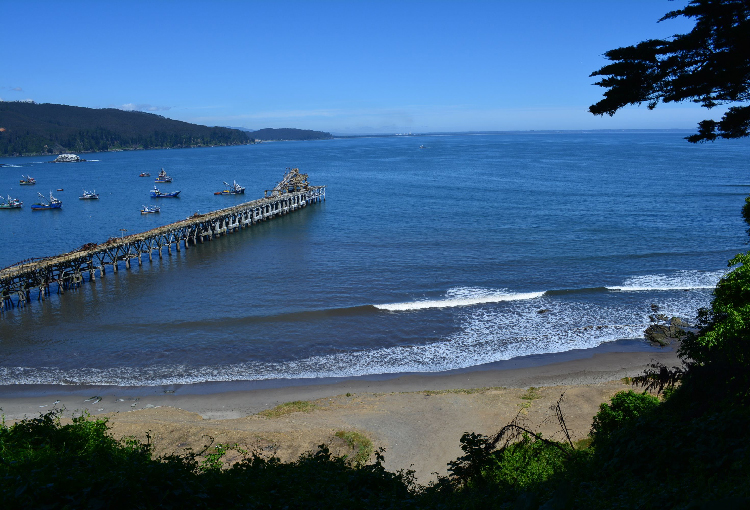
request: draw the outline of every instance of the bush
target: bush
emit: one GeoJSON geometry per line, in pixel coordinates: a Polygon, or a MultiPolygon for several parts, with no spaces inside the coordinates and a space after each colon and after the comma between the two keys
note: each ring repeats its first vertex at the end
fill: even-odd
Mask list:
{"type": "Polygon", "coordinates": [[[600,404],[600,410],[593,419],[591,433],[594,445],[604,441],[615,431],[621,428],[656,409],[660,401],[654,396],[629,390],[617,393],[611,400],[610,404],[604,403],[600,404]]]}

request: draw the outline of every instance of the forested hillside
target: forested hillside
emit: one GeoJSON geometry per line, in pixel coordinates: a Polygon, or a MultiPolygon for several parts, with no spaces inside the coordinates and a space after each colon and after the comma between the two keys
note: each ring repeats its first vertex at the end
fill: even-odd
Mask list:
{"type": "Polygon", "coordinates": [[[0,102],[0,156],[13,156],[39,154],[57,154],[67,152],[95,152],[113,150],[196,147],[218,145],[237,145],[253,143],[253,138],[247,133],[239,130],[221,127],[209,127],[165,118],[155,114],[115,109],[95,109],[55,104],[39,104],[27,102],[0,102]]]}
{"type": "Polygon", "coordinates": [[[249,131],[250,135],[257,140],[267,141],[294,140],[312,140],[333,139],[332,133],[327,132],[289,128],[265,128],[255,131],[249,131]]]}

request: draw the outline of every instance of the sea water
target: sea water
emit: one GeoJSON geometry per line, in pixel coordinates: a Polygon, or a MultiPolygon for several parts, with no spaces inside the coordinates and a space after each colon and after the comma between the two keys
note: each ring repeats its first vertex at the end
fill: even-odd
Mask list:
{"type": "Polygon", "coordinates": [[[287,167],[299,167],[314,185],[327,185],[327,201],[197,246],[112,272],[76,290],[38,302],[0,314],[0,383],[157,385],[205,382],[335,377],[460,369],[521,356],[591,348],[620,339],[641,339],[655,304],[664,315],[693,318],[699,308],[709,305],[713,289],[733,255],[746,249],[747,236],[740,212],[750,188],[746,175],[750,149],[746,140],[692,146],[677,132],[574,133],[568,132],[344,138],[324,141],[264,143],[251,146],[84,154],[85,163],[51,164],[52,156],[0,159],[0,193],[24,200],[23,209],[1,211],[0,268],[31,257],[49,256],[133,233],[259,197],[279,181],[287,167]],[[158,186],[164,191],[182,191],[178,199],[151,199],[148,194],[161,167],[175,180],[158,186]],[[60,211],[30,211],[38,192],[50,193],[64,201],[60,211]],[[233,179],[247,188],[245,196],[213,196],[233,179]],[[141,205],[160,204],[161,214],[140,215],[141,205]],[[100,200],[78,200],[83,189],[99,192],[100,200]],[[37,186],[19,186],[21,174],[35,177],[37,186]]]}

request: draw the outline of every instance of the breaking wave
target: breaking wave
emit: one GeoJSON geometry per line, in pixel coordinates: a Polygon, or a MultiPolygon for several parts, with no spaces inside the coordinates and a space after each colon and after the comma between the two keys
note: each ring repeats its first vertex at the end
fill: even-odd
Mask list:
{"type": "Polygon", "coordinates": [[[496,303],[508,301],[528,300],[542,297],[546,293],[542,292],[513,293],[506,290],[494,290],[479,288],[461,287],[448,290],[443,298],[419,300],[408,302],[385,304],[378,304],[374,305],[377,309],[392,311],[408,311],[435,308],[464,307],[481,304],[496,303]]]}

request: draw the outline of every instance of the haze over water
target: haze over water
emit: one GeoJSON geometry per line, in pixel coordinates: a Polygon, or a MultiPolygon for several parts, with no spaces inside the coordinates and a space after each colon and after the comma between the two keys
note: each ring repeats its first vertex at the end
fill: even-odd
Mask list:
{"type": "Polygon", "coordinates": [[[684,133],[534,133],[339,139],[330,141],[272,143],[238,147],[87,154],[88,163],[51,165],[51,157],[2,159],[0,191],[25,201],[23,210],[0,211],[5,238],[0,249],[0,268],[26,258],[67,252],[86,243],[142,231],[190,216],[263,196],[291,166],[309,174],[311,184],[327,184],[327,201],[196,247],[108,275],[75,291],[0,316],[0,384],[35,383],[150,385],[216,381],[322,377],[451,370],[527,355],[591,348],[616,339],[641,338],[655,303],[663,314],[692,318],[708,301],[731,256],[746,249],[746,227],[739,212],[750,189],[743,178],[750,152],[744,140],[694,146],[684,141],[684,133]],[[163,166],[175,181],[159,189],[183,191],[179,199],[149,199],[154,177],[163,166]],[[30,211],[37,194],[51,191],[64,201],[62,211],[30,211]],[[234,179],[248,188],[244,197],[212,195],[234,179]],[[139,215],[141,204],[161,204],[161,215],[139,215]],[[79,201],[83,188],[101,193],[100,201],[79,201]],[[35,187],[17,185],[21,174],[31,174],[39,182],[35,187]]]}

